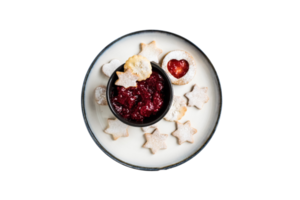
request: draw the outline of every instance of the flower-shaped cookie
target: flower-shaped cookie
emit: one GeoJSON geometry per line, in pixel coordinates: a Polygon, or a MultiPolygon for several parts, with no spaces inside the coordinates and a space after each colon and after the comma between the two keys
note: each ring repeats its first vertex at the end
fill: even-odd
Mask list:
{"type": "Polygon", "coordinates": [[[130,69],[131,70],[133,71],[131,72],[139,77],[138,80],[139,81],[145,80],[151,76],[152,72],[152,67],[150,61],[146,58],[140,55],[134,55],[127,60],[124,65],[124,69],[125,71],[130,69]]]}

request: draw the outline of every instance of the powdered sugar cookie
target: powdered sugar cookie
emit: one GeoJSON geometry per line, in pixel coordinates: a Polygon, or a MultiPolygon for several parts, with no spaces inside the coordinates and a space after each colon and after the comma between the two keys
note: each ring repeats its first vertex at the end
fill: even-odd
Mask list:
{"type": "Polygon", "coordinates": [[[116,73],[119,78],[115,83],[115,85],[122,86],[126,87],[124,88],[133,87],[137,87],[137,83],[135,82],[140,78],[137,75],[133,74],[131,69],[128,70],[124,72],[121,72],[117,71],[116,73]]]}
{"type": "Polygon", "coordinates": [[[107,105],[106,94],[106,86],[98,86],[95,90],[94,97],[95,95],[95,101],[96,99],[97,104],[102,105],[107,105]]]}
{"type": "Polygon", "coordinates": [[[179,145],[180,145],[185,142],[189,142],[192,143],[194,142],[193,135],[196,134],[197,131],[198,130],[192,127],[190,121],[188,121],[183,124],[177,121],[176,123],[177,125],[177,130],[172,133],[172,135],[178,138],[178,141],[179,145]]]}
{"type": "Polygon", "coordinates": [[[115,59],[112,60],[108,63],[104,64],[102,67],[102,72],[108,77],[110,77],[115,70],[121,65],[121,62],[119,60],[115,59]]]}
{"type": "Polygon", "coordinates": [[[195,84],[193,87],[192,91],[185,94],[185,96],[189,99],[188,104],[188,106],[194,106],[200,109],[203,107],[204,103],[207,103],[209,99],[208,95],[207,94],[208,89],[207,87],[203,87],[201,88],[197,85],[195,84]]]}
{"type": "Polygon", "coordinates": [[[108,127],[103,131],[106,133],[111,134],[114,140],[116,140],[120,137],[127,137],[129,136],[128,131],[128,125],[125,124],[117,119],[111,120],[113,119],[108,119],[108,127]]]}
{"type": "Polygon", "coordinates": [[[135,55],[131,57],[125,62],[124,69],[124,71],[131,69],[133,73],[139,77],[138,81],[147,80],[145,79],[149,78],[152,73],[152,67],[149,60],[146,58],[140,55],[135,55]]]}
{"type": "Polygon", "coordinates": [[[165,140],[167,139],[168,135],[166,134],[160,134],[160,132],[157,128],[153,133],[154,134],[149,133],[145,133],[145,136],[147,141],[143,146],[144,148],[148,148],[151,149],[152,153],[154,154],[160,149],[166,149],[167,147],[165,140]]]}
{"type": "Polygon", "coordinates": [[[145,127],[142,127],[142,131],[144,132],[148,132],[148,133],[152,131],[150,130],[157,128],[157,124],[153,124],[153,125],[145,127]]]}
{"type": "Polygon", "coordinates": [[[167,54],[164,58],[162,63],[162,67],[168,75],[172,83],[176,85],[184,85],[188,83],[192,80],[196,73],[196,66],[195,62],[193,58],[188,52],[180,50],[175,50],[177,51],[172,51],[167,54]]]}
{"type": "Polygon", "coordinates": [[[169,111],[165,117],[164,118],[165,120],[170,121],[176,121],[181,119],[185,114],[185,113],[187,110],[186,104],[184,98],[179,96],[174,96],[173,99],[172,105],[169,111]]]}
{"type": "Polygon", "coordinates": [[[157,63],[159,63],[158,57],[162,52],[163,51],[156,46],[156,42],[154,41],[152,41],[152,42],[147,45],[148,44],[141,43],[141,52],[137,55],[140,55],[146,57],[149,61],[153,61],[157,63]]]}

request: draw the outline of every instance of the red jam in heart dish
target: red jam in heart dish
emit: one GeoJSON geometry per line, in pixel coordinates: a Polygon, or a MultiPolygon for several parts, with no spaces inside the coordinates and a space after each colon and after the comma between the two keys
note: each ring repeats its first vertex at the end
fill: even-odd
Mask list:
{"type": "Polygon", "coordinates": [[[145,117],[149,117],[156,114],[162,107],[164,102],[163,100],[164,94],[163,89],[164,91],[165,84],[162,76],[156,72],[154,70],[151,75],[148,79],[141,81],[137,81],[137,87],[133,87],[125,88],[121,86],[116,87],[117,89],[113,91],[112,98],[112,104],[116,112],[120,114],[124,118],[139,122],[143,122],[145,117]]]}
{"type": "Polygon", "coordinates": [[[187,73],[189,69],[189,65],[187,61],[185,60],[181,60],[179,61],[175,59],[173,59],[168,62],[167,67],[169,71],[174,77],[178,79],[182,77],[187,73]]]}

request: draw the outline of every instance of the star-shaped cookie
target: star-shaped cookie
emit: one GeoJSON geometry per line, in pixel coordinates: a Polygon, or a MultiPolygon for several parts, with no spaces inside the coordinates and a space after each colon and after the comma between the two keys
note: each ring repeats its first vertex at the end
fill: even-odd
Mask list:
{"type": "Polygon", "coordinates": [[[172,135],[178,138],[178,141],[179,145],[180,145],[185,142],[188,142],[193,143],[194,141],[193,136],[197,131],[198,130],[192,127],[190,121],[188,121],[183,124],[177,121],[176,123],[177,125],[177,130],[172,133],[172,135]]]}
{"type": "Polygon", "coordinates": [[[193,89],[192,91],[185,94],[185,96],[189,99],[188,104],[188,106],[194,106],[200,109],[203,107],[204,103],[207,103],[209,99],[209,98],[207,94],[208,88],[206,87],[201,88],[197,85],[194,85],[193,89]]]}
{"type": "Polygon", "coordinates": [[[128,125],[125,124],[117,119],[111,120],[113,119],[108,119],[108,127],[103,131],[106,133],[111,134],[114,140],[116,140],[120,137],[127,137],[129,136],[128,131],[128,125]]]}
{"type": "Polygon", "coordinates": [[[137,55],[140,55],[146,57],[149,61],[153,61],[157,63],[159,63],[158,56],[158,55],[162,53],[162,50],[160,49],[156,46],[156,42],[154,41],[152,41],[152,42],[147,45],[148,44],[141,43],[141,49],[142,49],[140,53],[137,55]]]}
{"type": "Polygon", "coordinates": [[[133,87],[137,87],[137,83],[136,82],[139,78],[140,77],[132,73],[131,69],[129,69],[124,72],[121,72],[117,71],[116,73],[119,78],[115,83],[115,85],[122,86],[126,87],[124,88],[133,87]]]}
{"type": "Polygon", "coordinates": [[[154,155],[159,149],[166,149],[167,147],[167,146],[165,142],[168,136],[167,134],[160,134],[160,132],[157,128],[152,134],[150,133],[145,133],[145,136],[147,141],[143,146],[144,148],[148,148],[151,149],[151,150],[154,155]]]}

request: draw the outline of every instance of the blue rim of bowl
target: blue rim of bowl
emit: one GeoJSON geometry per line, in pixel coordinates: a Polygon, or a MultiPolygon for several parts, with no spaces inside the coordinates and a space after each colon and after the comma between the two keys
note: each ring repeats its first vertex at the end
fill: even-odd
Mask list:
{"type": "MultiPolygon", "coordinates": [[[[153,62],[151,62],[152,70],[154,67],[156,71],[157,69],[166,79],[166,83],[170,89],[170,98],[167,106],[164,112],[157,118],[151,122],[146,123],[142,124],[137,123],[129,121],[128,121],[118,114],[117,113],[114,109],[110,100],[110,96],[109,92],[106,93],[107,103],[108,101],[108,106],[111,111],[115,117],[124,123],[130,126],[137,127],[143,127],[150,126],[158,122],[159,121],[167,114],[171,107],[173,100],[174,93],[172,84],[168,76],[164,70],[157,64],[153,62]]],[[[109,86],[114,83],[112,83],[113,75],[111,75],[108,81],[107,86],[107,91],[109,91],[109,86]]],[[[113,73],[113,74],[116,73],[117,70],[119,70],[124,67],[124,64],[121,65],[121,66],[116,69],[113,73]]]]}
{"type": "Polygon", "coordinates": [[[207,144],[215,133],[216,129],[220,119],[222,107],[222,93],[219,78],[215,69],[208,57],[204,53],[202,50],[193,43],[185,38],[179,35],[169,32],[161,30],[142,30],[127,34],[115,40],[106,46],[96,57],[91,64],[85,76],[82,88],[81,99],[81,104],[82,112],[85,124],[90,135],[99,148],[108,156],[115,161],[127,167],[139,170],[150,171],[154,171],[165,170],[173,168],[183,164],[190,160],[198,154],[207,144]],[[86,116],[85,107],[85,93],[86,83],[88,79],[90,73],[95,63],[102,54],[111,46],[120,40],[126,37],[142,33],[150,33],[152,32],[156,32],[165,34],[169,34],[177,37],[183,40],[196,48],[205,58],[211,66],[217,80],[218,90],[220,98],[219,109],[217,120],[212,131],[210,135],[204,143],[198,150],[188,157],[181,161],[176,163],[159,168],[148,167],[144,167],[130,164],[119,159],[114,156],[105,149],[100,143],[97,139],[90,127],[86,116]]]}

